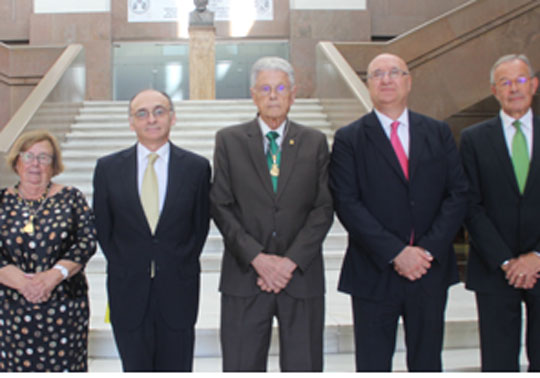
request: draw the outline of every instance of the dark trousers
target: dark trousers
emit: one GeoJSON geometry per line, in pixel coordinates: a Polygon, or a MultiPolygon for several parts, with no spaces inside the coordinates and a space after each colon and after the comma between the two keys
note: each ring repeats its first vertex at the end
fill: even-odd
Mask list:
{"type": "Polygon", "coordinates": [[[113,331],[116,343],[122,362],[124,372],[146,372],[151,371],[174,372],[188,372],[192,371],[194,344],[194,327],[179,330],[170,328],[161,315],[155,297],[151,295],[143,322],[137,329],[125,329],[120,326],[113,324],[113,331]]]}
{"type": "Polygon", "coordinates": [[[271,338],[273,316],[277,318],[279,326],[280,365],[281,371],[322,371],[323,359],[324,297],[301,299],[294,298],[283,292],[277,294],[261,293],[252,297],[236,297],[223,294],[221,312],[221,339],[223,359],[223,370],[227,372],[250,371],[266,371],[268,354],[271,338]]]}
{"type": "Polygon", "coordinates": [[[500,295],[489,293],[476,293],[476,297],[480,331],[482,371],[500,372],[509,371],[519,371],[519,358],[521,341],[522,319],[522,302],[525,302],[527,318],[526,341],[526,347],[529,364],[529,371],[540,371],[540,298],[534,296],[525,290],[516,290],[510,295],[500,295]]]}
{"type": "Polygon", "coordinates": [[[384,299],[376,302],[352,296],[356,354],[356,371],[391,371],[399,316],[403,317],[407,355],[407,365],[409,371],[442,371],[441,355],[444,329],[444,314],[447,298],[447,289],[441,289],[439,295],[428,295],[422,287],[419,282],[411,282],[395,273],[390,279],[384,299]]]}

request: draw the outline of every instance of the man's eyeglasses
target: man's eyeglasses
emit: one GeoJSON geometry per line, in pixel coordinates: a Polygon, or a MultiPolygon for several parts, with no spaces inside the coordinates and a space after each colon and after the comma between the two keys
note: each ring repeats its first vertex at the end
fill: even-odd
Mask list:
{"type": "Polygon", "coordinates": [[[496,84],[503,88],[509,88],[514,84],[518,85],[522,85],[526,84],[529,80],[530,78],[523,76],[521,76],[513,80],[511,79],[503,79],[496,84]]]}
{"type": "Polygon", "coordinates": [[[140,109],[136,111],[132,114],[136,119],[141,120],[147,120],[151,113],[155,118],[159,118],[163,117],[171,112],[171,110],[161,106],[157,106],[150,112],[149,110],[145,109],[140,109]]]}
{"type": "Polygon", "coordinates": [[[19,156],[24,164],[31,164],[35,159],[41,165],[49,165],[51,164],[53,160],[53,156],[49,155],[50,154],[41,153],[37,155],[35,155],[31,152],[21,152],[20,151],[19,156]]]}
{"type": "Polygon", "coordinates": [[[264,85],[256,88],[258,93],[262,95],[263,96],[270,96],[273,91],[278,95],[284,95],[288,94],[290,89],[289,86],[282,84],[279,85],[273,88],[269,85],[264,85]]]}
{"type": "Polygon", "coordinates": [[[376,70],[369,74],[368,74],[367,78],[369,79],[378,80],[382,80],[387,74],[389,78],[389,79],[394,80],[402,76],[408,75],[410,73],[397,68],[392,68],[390,71],[376,70]]]}

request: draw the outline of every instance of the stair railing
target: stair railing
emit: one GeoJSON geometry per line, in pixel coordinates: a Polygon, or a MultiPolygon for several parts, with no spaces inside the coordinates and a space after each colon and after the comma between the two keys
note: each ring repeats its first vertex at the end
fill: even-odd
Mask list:
{"type": "MultiPolygon", "coordinates": [[[[82,45],[75,44],[67,46],[17,110],[0,132],[0,157],[4,157],[7,153],[16,139],[29,125],[33,128],[47,128],[46,124],[40,125],[38,121],[31,123],[44,104],[57,103],[68,106],[72,109],[75,104],[75,110],[82,105],[85,97],[86,80],[85,82],[86,73],[84,49],[82,45]]],[[[0,163],[0,187],[6,186],[14,179],[14,175],[4,164],[0,163]]],[[[69,125],[62,125],[54,124],[55,136],[59,136],[58,130],[68,131],[69,125]]]]}

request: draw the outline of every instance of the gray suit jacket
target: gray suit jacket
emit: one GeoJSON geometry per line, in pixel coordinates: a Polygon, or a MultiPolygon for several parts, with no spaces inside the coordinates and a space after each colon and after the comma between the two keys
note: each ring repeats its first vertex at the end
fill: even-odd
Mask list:
{"type": "Polygon", "coordinates": [[[257,274],[250,263],[260,251],[290,257],[298,266],[285,290],[292,297],[303,298],[324,295],[324,271],[322,253],[322,243],[333,221],[332,199],[329,191],[327,170],[329,161],[329,155],[326,137],[320,132],[289,121],[283,143],[277,194],[273,190],[263,146],[263,137],[256,119],[250,122],[220,130],[216,136],[214,163],[215,176],[210,196],[212,217],[223,235],[225,247],[220,287],[222,293],[238,296],[249,296],[257,294],[260,290],[256,283],[257,274]]]}

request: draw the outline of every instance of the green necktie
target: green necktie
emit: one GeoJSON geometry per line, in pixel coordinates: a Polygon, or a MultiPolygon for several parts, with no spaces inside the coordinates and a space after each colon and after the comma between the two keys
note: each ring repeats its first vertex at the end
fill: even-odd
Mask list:
{"type": "Polygon", "coordinates": [[[159,216],[159,197],[157,176],[154,168],[154,164],[158,156],[155,152],[148,155],[148,163],[143,178],[141,192],[141,201],[148,223],[153,234],[157,225],[159,216]]]}
{"type": "Polygon", "coordinates": [[[267,153],[267,157],[268,169],[269,169],[273,187],[274,192],[277,192],[277,186],[279,174],[279,170],[281,155],[276,140],[279,136],[279,133],[275,131],[271,131],[266,134],[266,136],[269,141],[269,147],[267,153]]]}
{"type": "Polygon", "coordinates": [[[529,166],[529,156],[527,142],[524,134],[521,129],[521,123],[518,119],[512,124],[516,129],[516,131],[513,138],[512,143],[512,161],[516,177],[521,194],[524,192],[526,182],[528,174],[529,166]]]}

